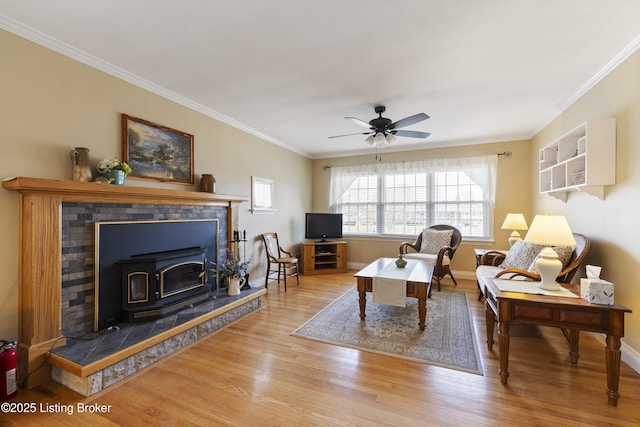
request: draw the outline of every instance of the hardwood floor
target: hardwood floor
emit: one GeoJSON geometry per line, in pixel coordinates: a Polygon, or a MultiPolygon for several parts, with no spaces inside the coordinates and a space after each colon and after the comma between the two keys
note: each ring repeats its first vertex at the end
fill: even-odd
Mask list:
{"type": "Polygon", "coordinates": [[[492,352],[487,351],[483,303],[478,302],[475,282],[460,279],[457,290],[445,279],[442,289],[468,292],[484,371],[481,376],[293,337],[290,333],[329,303],[355,285],[354,272],[325,276],[301,276],[301,286],[290,285],[286,294],[274,283],[270,284],[264,308],[133,376],[128,380],[89,398],[84,398],[54,383],[48,383],[34,390],[20,390],[14,402],[35,403],[36,414],[0,414],[0,425],[15,426],[130,426],[159,425],[336,426],[372,425],[403,426],[427,425],[448,426],[560,426],[593,425],[636,426],[640,424],[640,375],[623,363],[620,380],[621,397],[617,407],[607,406],[604,346],[588,334],[582,334],[579,365],[571,367],[561,331],[551,328],[512,327],[509,385],[500,384],[496,346],[492,352]],[[95,409],[109,409],[103,413],[85,411],[95,409]]]}

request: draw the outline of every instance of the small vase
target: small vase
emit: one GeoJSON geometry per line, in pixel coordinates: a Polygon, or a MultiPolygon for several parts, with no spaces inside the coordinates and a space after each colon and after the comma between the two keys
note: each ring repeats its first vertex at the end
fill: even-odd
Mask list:
{"type": "Polygon", "coordinates": [[[405,260],[404,255],[400,254],[395,263],[398,268],[403,268],[407,265],[407,261],[405,260]]]}
{"type": "Polygon", "coordinates": [[[240,288],[245,285],[246,280],[244,277],[234,276],[229,278],[228,277],[227,285],[228,291],[228,295],[234,296],[239,294],[240,292],[240,288]]]}
{"type": "Polygon", "coordinates": [[[216,184],[215,177],[214,178],[212,174],[202,174],[202,176],[200,182],[200,191],[203,192],[215,193],[215,188],[216,184]]]}
{"type": "Polygon", "coordinates": [[[83,182],[92,182],[92,175],[91,166],[89,160],[89,149],[82,147],[76,147],[70,152],[70,156],[73,164],[73,180],[83,182]]]}
{"type": "Polygon", "coordinates": [[[124,185],[125,181],[126,175],[123,170],[118,170],[112,169],[114,170],[109,170],[103,174],[104,177],[108,179],[112,178],[111,184],[118,185],[124,185]]]}

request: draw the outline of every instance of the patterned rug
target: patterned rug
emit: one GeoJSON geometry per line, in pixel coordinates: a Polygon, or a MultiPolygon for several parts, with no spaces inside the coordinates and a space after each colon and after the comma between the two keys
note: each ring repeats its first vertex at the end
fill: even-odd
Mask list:
{"type": "Polygon", "coordinates": [[[371,301],[371,293],[367,293],[366,318],[365,322],[360,322],[359,313],[358,291],[354,288],[326,307],[303,325],[292,333],[293,335],[337,345],[404,358],[425,363],[482,375],[482,368],[470,310],[466,293],[446,292],[434,291],[427,304],[426,326],[424,331],[420,331],[418,325],[418,303],[416,298],[406,298],[406,307],[376,304],[371,301]]]}

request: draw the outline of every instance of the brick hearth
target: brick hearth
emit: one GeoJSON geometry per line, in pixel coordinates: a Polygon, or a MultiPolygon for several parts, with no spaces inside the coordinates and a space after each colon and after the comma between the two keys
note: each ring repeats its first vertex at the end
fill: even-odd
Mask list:
{"type": "Polygon", "coordinates": [[[52,365],[52,377],[55,381],[85,396],[90,396],[120,381],[142,369],[175,352],[190,345],[229,324],[253,312],[261,307],[265,289],[249,289],[236,296],[227,296],[225,290],[216,290],[210,300],[161,319],[138,323],[125,323],[120,325],[120,329],[105,330],[95,334],[94,338],[79,340],[67,339],[67,344],[54,350],[49,360],[52,365]]]}

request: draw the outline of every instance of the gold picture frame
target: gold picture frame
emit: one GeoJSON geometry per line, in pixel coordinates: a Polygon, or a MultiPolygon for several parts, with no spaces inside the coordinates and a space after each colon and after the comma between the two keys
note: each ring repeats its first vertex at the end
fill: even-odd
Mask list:
{"type": "Polygon", "coordinates": [[[132,170],[128,177],[140,179],[187,184],[194,184],[194,136],[190,134],[164,126],[142,119],[122,114],[123,161],[129,164],[132,170]]]}

